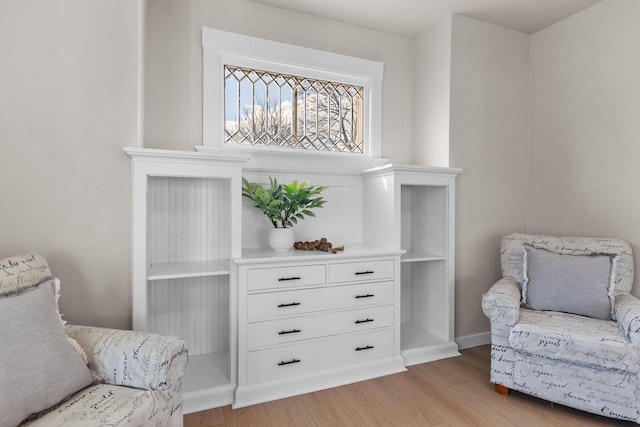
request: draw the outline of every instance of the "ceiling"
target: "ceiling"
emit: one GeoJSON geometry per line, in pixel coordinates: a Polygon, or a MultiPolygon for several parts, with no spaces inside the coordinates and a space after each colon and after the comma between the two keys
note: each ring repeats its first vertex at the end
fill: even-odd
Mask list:
{"type": "Polygon", "coordinates": [[[459,14],[530,34],[544,28],[595,4],[601,0],[320,0],[249,0],[253,2],[367,28],[408,37],[413,37],[422,30],[452,14],[459,14]]]}

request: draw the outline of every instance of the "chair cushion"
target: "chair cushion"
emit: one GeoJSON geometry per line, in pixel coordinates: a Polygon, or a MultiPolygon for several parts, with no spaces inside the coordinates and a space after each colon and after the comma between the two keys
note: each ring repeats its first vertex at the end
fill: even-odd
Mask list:
{"type": "Polygon", "coordinates": [[[161,407],[160,393],[156,391],[143,390],[126,387],[103,384],[97,384],[79,391],[53,410],[39,418],[26,423],[24,427],[63,427],[110,426],[161,426],[166,415],[157,409],[161,407]]]}
{"type": "Polygon", "coordinates": [[[614,321],[596,319],[565,313],[521,309],[519,320],[510,333],[509,341],[515,351],[544,358],[592,366],[601,369],[605,368],[622,370],[636,375],[640,369],[640,359],[638,349],[626,339],[623,332],[614,321]]]}
{"type": "Polygon", "coordinates": [[[512,277],[522,285],[524,281],[523,272],[523,245],[528,244],[536,248],[544,249],[554,253],[573,255],[615,254],[619,256],[616,266],[614,294],[628,293],[632,290],[634,275],[634,265],[633,252],[629,243],[618,239],[605,238],[558,237],[539,235],[533,235],[514,233],[503,238],[501,244],[501,263],[503,277],[512,277]]]}
{"type": "Polygon", "coordinates": [[[11,296],[0,298],[0,364],[0,422],[0,427],[14,427],[30,415],[47,409],[93,382],[92,375],[80,356],[67,339],[57,311],[56,298],[53,282],[51,281],[30,290],[11,296]]]}
{"type": "Polygon", "coordinates": [[[613,297],[615,266],[617,257],[612,255],[604,255],[576,256],[553,253],[543,249],[537,249],[529,245],[524,245],[524,265],[523,302],[529,308],[536,310],[545,310],[558,311],[581,315],[606,320],[611,319],[613,312],[613,297]]]}

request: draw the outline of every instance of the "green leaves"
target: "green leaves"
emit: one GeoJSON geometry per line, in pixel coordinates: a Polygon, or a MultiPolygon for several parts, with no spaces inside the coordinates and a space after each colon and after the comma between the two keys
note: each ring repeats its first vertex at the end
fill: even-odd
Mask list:
{"type": "Polygon", "coordinates": [[[306,182],[299,183],[295,181],[287,184],[278,184],[276,178],[269,177],[269,187],[265,188],[258,184],[250,182],[243,177],[242,194],[256,203],[255,207],[260,208],[276,228],[284,228],[291,227],[306,216],[311,217],[317,216],[309,209],[321,208],[326,201],[320,194],[329,187],[323,186],[308,186],[306,182]]]}

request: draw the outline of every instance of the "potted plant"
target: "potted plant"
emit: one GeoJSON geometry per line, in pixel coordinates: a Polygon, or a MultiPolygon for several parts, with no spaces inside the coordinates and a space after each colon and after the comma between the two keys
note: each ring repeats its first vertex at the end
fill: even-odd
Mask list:
{"type": "Polygon", "coordinates": [[[271,231],[268,242],[274,251],[286,251],[292,248],[295,237],[291,227],[304,218],[316,216],[312,209],[323,207],[326,200],[321,196],[321,192],[328,188],[324,186],[308,186],[306,182],[299,183],[295,181],[287,184],[279,184],[275,178],[269,177],[269,184],[266,188],[259,184],[250,182],[243,177],[242,195],[256,203],[255,207],[259,208],[269,219],[274,227],[271,231]]]}

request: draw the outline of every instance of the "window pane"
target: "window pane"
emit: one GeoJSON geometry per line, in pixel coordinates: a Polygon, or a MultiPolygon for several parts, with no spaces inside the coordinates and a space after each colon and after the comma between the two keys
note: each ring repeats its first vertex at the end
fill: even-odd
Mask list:
{"type": "Polygon", "coordinates": [[[357,153],[363,153],[362,122],[360,118],[363,106],[363,87],[312,79],[226,65],[224,69],[225,81],[225,144],[246,144],[256,146],[280,147],[327,151],[341,151],[357,153]]]}

